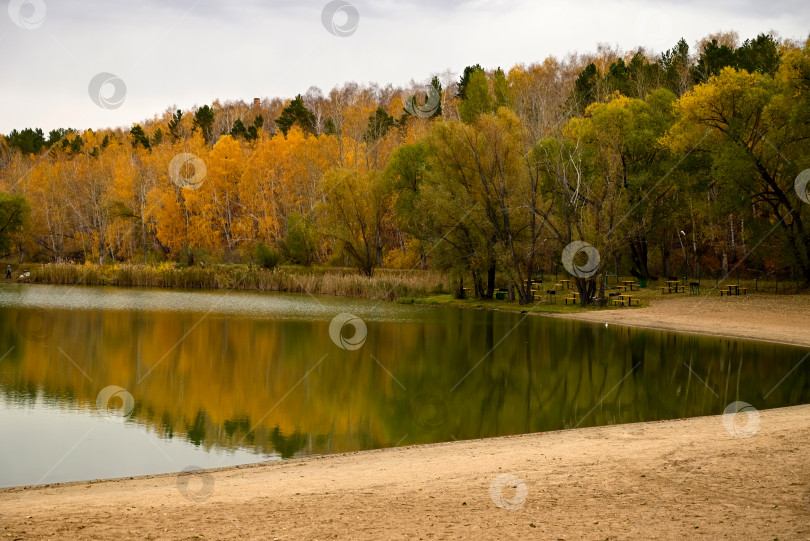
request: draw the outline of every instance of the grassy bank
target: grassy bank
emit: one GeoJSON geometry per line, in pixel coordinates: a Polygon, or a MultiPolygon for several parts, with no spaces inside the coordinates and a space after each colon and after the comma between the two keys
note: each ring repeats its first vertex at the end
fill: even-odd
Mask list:
{"type": "Polygon", "coordinates": [[[30,276],[20,279],[23,270],[15,269],[14,281],[19,282],[68,285],[177,288],[188,289],[229,289],[304,293],[392,300],[399,298],[425,297],[445,293],[448,287],[447,279],[440,273],[431,271],[405,271],[380,269],[371,278],[360,275],[352,269],[281,267],[271,270],[243,265],[213,265],[206,267],[181,267],[170,264],[156,266],[136,264],[104,265],[43,264],[21,267],[30,272],[30,276]]]}
{"type": "Polygon", "coordinates": [[[458,299],[450,294],[442,294],[410,299],[397,299],[399,303],[408,302],[424,305],[504,311],[540,313],[552,313],[556,314],[575,313],[586,311],[608,310],[608,307],[599,307],[591,306],[583,307],[577,304],[565,304],[561,299],[554,303],[539,301],[525,305],[520,305],[517,301],[499,300],[485,300],[476,298],[458,299]]]}
{"type": "MultiPolygon", "coordinates": [[[[510,300],[456,299],[451,292],[451,285],[447,276],[436,271],[377,269],[373,277],[366,277],[349,268],[283,266],[270,270],[248,265],[177,266],[170,262],[156,266],[141,264],[116,264],[112,265],[36,264],[14,267],[12,281],[44,284],[199,289],[228,289],[304,293],[374,299],[393,300],[400,302],[466,308],[561,314],[616,309],[612,306],[600,308],[592,306],[585,307],[564,303],[564,291],[559,292],[556,301],[551,303],[544,299],[525,306],[510,300]],[[20,278],[23,270],[28,270],[31,276],[20,278]]],[[[649,287],[631,292],[639,302],[638,307],[648,307],[655,299],[688,296],[688,294],[662,294],[658,283],[651,280],[649,287]]],[[[742,279],[739,284],[750,292],[777,293],[772,284],[742,279]]],[[[718,296],[724,283],[711,280],[701,282],[700,295],[718,296]]],[[[779,296],[796,294],[794,283],[782,283],[778,288],[779,296]]],[[[556,281],[549,276],[538,288],[542,290],[553,288],[556,281]]],[[[620,281],[613,278],[610,285],[620,281]]]]}
{"type": "MultiPolygon", "coordinates": [[[[410,302],[421,304],[479,309],[556,314],[568,314],[614,310],[631,310],[649,307],[657,300],[672,300],[689,298],[720,297],[720,291],[728,284],[737,284],[747,289],[749,295],[763,294],[777,298],[786,298],[809,295],[810,291],[797,288],[795,282],[777,283],[764,281],[728,279],[723,281],[713,279],[701,281],[699,291],[694,294],[688,293],[662,293],[661,286],[667,284],[664,279],[650,281],[647,287],[635,290],[630,293],[639,302],[631,307],[606,306],[602,307],[591,306],[583,307],[577,304],[566,304],[563,298],[571,292],[565,290],[559,291],[554,302],[550,302],[545,298],[526,305],[520,305],[517,301],[499,300],[484,300],[476,298],[457,299],[449,293],[409,299],[403,298],[397,302],[410,302]]],[[[556,279],[548,278],[536,287],[541,290],[553,289],[556,279]]],[[[609,286],[613,288],[623,280],[632,280],[632,277],[611,278],[609,286]]],[[[723,299],[732,305],[736,300],[746,298],[739,296],[723,299]]]]}

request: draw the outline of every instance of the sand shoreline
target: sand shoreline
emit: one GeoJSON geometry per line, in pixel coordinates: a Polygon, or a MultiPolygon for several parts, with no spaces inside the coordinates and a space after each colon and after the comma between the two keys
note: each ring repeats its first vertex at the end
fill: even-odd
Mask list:
{"type": "Polygon", "coordinates": [[[577,319],[591,323],[609,323],[614,326],[665,332],[675,332],[681,334],[693,335],[742,340],[761,342],[780,345],[810,347],[810,341],[804,340],[778,340],[757,336],[743,336],[708,330],[688,329],[678,329],[667,323],[661,322],[660,324],[639,322],[627,322],[629,321],[618,322],[600,321],[600,319],[595,317],[591,318],[582,317],[576,318],[569,315],[543,314],[549,317],[568,319],[577,319]]]}
{"type": "Polygon", "coordinates": [[[810,436],[810,405],[761,411],[753,437],[736,437],[726,429],[721,416],[611,426],[397,448],[219,469],[188,478],[169,474],[136,478],[0,490],[0,513],[3,535],[13,539],[56,538],[108,539],[113,538],[162,539],[245,539],[514,538],[527,536],[557,539],[670,539],[696,536],[742,538],[805,539],[810,533],[810,479],[805,468],[810,461],[810,449],[804,444],[810,436]]]}
{"type": "Polygon", "coordinates": [[[655,300],[650,307],[642,308],[606,310],[559,315],[555,314],[542,314],[552,317],[641,328],[669,332],[678,332],[810,347],[810,296],[778,296],[753,294],[746,297],[733,298],[707,297],[674,297],[655,300]]]}

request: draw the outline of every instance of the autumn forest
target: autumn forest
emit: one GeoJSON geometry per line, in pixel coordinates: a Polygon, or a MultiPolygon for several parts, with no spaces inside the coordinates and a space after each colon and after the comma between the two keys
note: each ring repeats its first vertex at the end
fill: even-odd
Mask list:
{"type": "Polygon", "coordinates": [[[448,72],[407,88],[347,83],[326,93],[314,87],[294,98],[219,102],[187,110],[172,109],[126,128],[92,130],[27,128],[0,135],[0,255],[14,262],[95,263],[302,265],[351,267],[369,277],[379,268],[440,270],[484,298],[492,296],[497,280],[507,284],[521,303],[531,300],[531,277],[559,270],[562,250],[573,241],[586,241],[600,253],[598,273],[582,282],[592,293],[599,276],[614,272],[646,279],[662,276],[712,276],[737,270],[762,273],[786,271],[810,285],[810,197],[797,177],[810,167],[810,41],[799,43],[764,34],[743,41],[732,32],[708,36],[692,47],[683,40],[660,55],[600,46],[595,53],[571,55],[504,70],[467,66],[460,76],[448,72]]]}

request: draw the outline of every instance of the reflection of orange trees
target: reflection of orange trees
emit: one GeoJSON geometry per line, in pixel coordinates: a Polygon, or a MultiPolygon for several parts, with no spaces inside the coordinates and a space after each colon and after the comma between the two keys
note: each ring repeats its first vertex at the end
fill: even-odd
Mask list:
{"type": "MultiPolygon", "coordinates": [[[[607,330],[598,326],[530,317],[517,326],[520,315],[472,311],[412,309],[415,322],[369,322],[366,344],[357,351],[339,350],[329,338],[328,322],[263,320],[192,314],[117,312],[54,312],[53,335],[44,343],[22,340],[12,327],[0,330],[0,347],[17,346],[4,361],[0,384],[6,396],[43,394],[63,407],[67,402],[91,411],[98,391],[110,384],[126,388],[137,401],[133,419],[164,436],[181,437],[201,446],[237,446],[281,454],[338,452],[410,443],[481,437],[574,427],[717,414],[731,401],[766,395],[795,362],[790,348],[624,329],[607,330]],[[71,357],[90,380],[58,350],[71,357]]],[[[798,370],[769,396],[767,408],[808,401],[808,370],[798,370]]],[[[3,309],[3,321],[16,321],[14,310],[3,309]]]]}
{"type": "Polygon", "coordinates": [[[314,439],[308,444],[345,450],[358,448],[360,440],[375,446],[389,442],[379,435],[381,424],[375,413],[379,410],[378,397],[367,390],[388,391],[396,384],[365,355],[342,355],[329,338],[327,323],[256,321],[208,316],[189,333],[203,314],[188,314],[112,312],[71,314],[56,312],[54,331],[47,347],[23,341],[14,353],[20,369],[15,382],[4,381],[4,386],[24,388],[29,381],[53,398],[70,398],[77,405],[91,409],[98,391],[108,384],[120,385],[130,391],[136,400],[135,418],[162,434],[183,435],[196,444],[235,443],[244,440],[245,445],[266,448],[268,441],[289,451],[291,437],[296,445],[311,435],[326,435],[326,439],[314,439]],[[81,369],[69,362],[68,355],[81,369]]]}

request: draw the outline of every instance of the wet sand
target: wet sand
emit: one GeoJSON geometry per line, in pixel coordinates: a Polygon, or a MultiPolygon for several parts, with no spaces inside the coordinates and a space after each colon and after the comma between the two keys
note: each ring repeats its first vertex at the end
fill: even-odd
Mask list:
{"type": "Polygon", "coordinates": [[[737,424],[728,431],[721,416],[583,429],[328,456],[219,470],[189,477],[173,475],[0,490],[0,535],[10,539],[401,539],[502,538],[585,539],[723,539],[807,539],[810,535],[810,405],[762,411],[758,419],[738,415],[737,424]]]}

